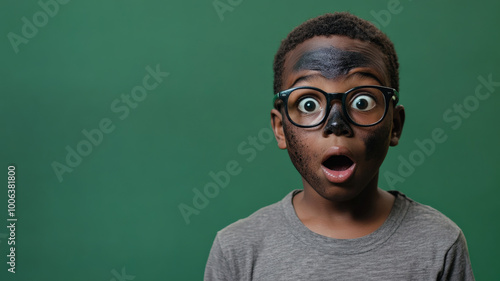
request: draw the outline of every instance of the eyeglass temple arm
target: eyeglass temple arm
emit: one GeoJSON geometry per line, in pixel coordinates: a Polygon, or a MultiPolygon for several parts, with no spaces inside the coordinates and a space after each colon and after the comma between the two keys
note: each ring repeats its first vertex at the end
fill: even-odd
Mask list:
{"type": "Polygon", "coordinates": [[[399,92],[394,89],[394,91],[393,89],[394,95],[392,97],[393,102],[394,100],[394,105],[396,105],[398,103],[399,99],[399,92]]]}
{"type": "Polygon", "coordinates": [[[273,107],[275,107],[276,100],[279,98],[280,94],[281,93],[276,93],[273,98],[273,105],[272,103],[273,107]]]}

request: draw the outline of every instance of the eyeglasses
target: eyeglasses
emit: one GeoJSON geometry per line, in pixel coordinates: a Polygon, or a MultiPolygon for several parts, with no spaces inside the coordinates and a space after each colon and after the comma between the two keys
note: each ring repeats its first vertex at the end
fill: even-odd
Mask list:
{"type": "Polygon", "coordinates": [[[327,93],[319,88],[305,86],[288,89],[280,92],[275,95],[273,100],[273,104],[277,109],[276,100],[281,99],[285,107],[285,111],[288,118],[294,125],[304,128],[308,128],[318,126],[326,120],[331,109],[333,100],[341,100],[343,112],[349,121],[357,126],[366,127],[375,125],[382,121],[386,115],[390,100],[396,105],[399,99],[399,94],[395,89],[387,87],[371,85],[369,86],[361,86],[353,88],[343,93],[327,93]]]}

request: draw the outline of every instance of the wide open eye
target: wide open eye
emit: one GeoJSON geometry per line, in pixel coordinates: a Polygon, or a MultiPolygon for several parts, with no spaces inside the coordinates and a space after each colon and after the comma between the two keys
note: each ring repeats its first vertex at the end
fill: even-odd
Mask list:
{"type": "Polygon", "coordinates": [[[311,97],[304,97],[298,104],[298,108],[301,112],[309,114],[314,113],[322,109],[321,108],[319,102],[315,99],[311,97]]]}
{"type": "Polygon", "coordinates": [[[356,96],[353,100],[351,104],[351,107],[359,111],[367,111],[372,109],[377,105],[375,99],[369,95],[363,94],[356,96]]]}

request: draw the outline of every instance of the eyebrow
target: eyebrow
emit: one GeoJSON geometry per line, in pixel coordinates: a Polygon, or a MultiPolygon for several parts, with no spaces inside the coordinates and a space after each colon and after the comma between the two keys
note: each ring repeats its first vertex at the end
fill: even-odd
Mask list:
{"type": "Polygon", "coordinates": [[[357,76],[360,76],[362,78],[371,78],[375,80],[381,85],[383,85],[382,81],[374,74],[369,72],[363,71],[358,71],[360,72],[355,72],[347,76],[349,78],[357,76]]]}
{"type": "Polygon", "coordinates": [[[296,79],[291,86],[292,87],[293,87],[298,83],[302,81],[309,81],[314,78],[319,76],[325,78],[325,77],[318,73],[314,73],[316,74],[313,74],[302,76],[296,79]]]}

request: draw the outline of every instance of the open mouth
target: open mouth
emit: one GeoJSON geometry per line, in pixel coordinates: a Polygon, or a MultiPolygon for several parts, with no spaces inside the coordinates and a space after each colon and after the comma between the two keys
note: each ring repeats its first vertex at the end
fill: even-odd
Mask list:
{"type": "Polygon", "coordinates": [[[325,176],[327,180],[333,183],[340,184],[345,182],[349,180],[354,174],[356,167],[356,163],[349,157],[345,155],[341,154],[335,154],[337,155],[332,155],[327,158],[322,164],[322,169],[325,176]]]}
{"type": "Polygon", "coordinates": [[[344,171],[350,168],[354,163],[350,158],[344,155],[332,155],[322,163],[323,166],[330,170],[335,171],[344,171]]]}

